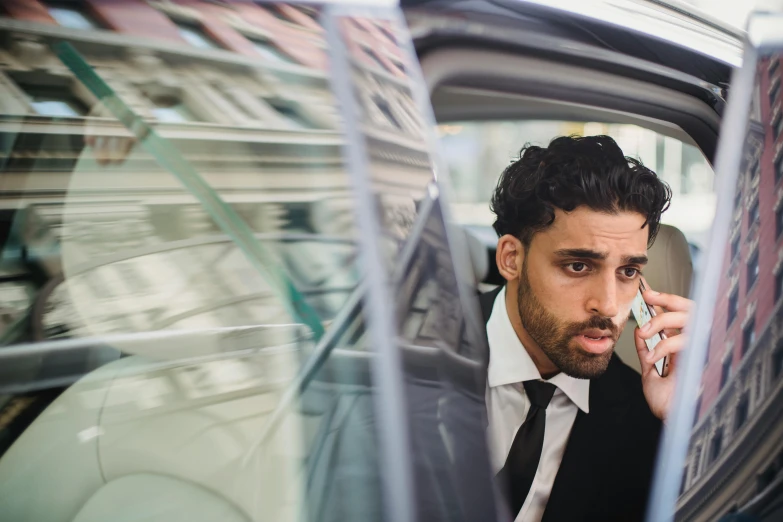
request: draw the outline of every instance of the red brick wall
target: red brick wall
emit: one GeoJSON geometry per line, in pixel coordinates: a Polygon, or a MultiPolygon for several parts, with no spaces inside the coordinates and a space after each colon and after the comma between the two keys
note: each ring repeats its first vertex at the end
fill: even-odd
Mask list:
{"type": "Polygon", "coordinates": [[[142,0],[86,0],[95,17],[108,27],[118,32],[138,36],[184,42],[175,25],[168,17],[142,0]]]}
{"type": "Polygon", "coordinates": [[[10,17],[16,19],[44,23],[57,25],[57,23],[49,14],[46,6],[36,0],[1,0],[0,4],[10,17]]]}
{"type": "Polygon", "coordinates": [[[327,69],[327,55],[324,49],[319,46],[317,42],[323,40],[319,33],[309,32],[295,27],[280,20],[264,8],[249,3],[241,0],[231,0],[238,13],[248,22],[269,33],[272,39],[272,43],[296,61],[306,66],[323,70],[327,69]]]}
{"type": "MultiPolygon", "coordinates": [[[[703,390],[700,415],[708,411],[721,391],[720,385],[723,357],[727,341],[733,340],[732,373],[742,359],[742,324],[746,317],[747,304],[756,301],[755,320],[756,340],[760,339],[775,307],[775,278],[773,271],[778,259],[777,253],[783,243],[776,238],[776,230],[774,206],[779,186],[776,182],[773,162],[775,146],[783,137],[775,141],[770,119],[773,108],[770,104],[768,93],[771,82],[768,72],[769,60],[761,61],[759,78],[760,86],[759,92],[762,120],[765,124],[764,148],[760,159],[759,188],[760,222],[756,234],[759,239],[759,276],[752,288],[747,289],[747,268],[748,246],[753,238],[748,236],[752,224],[748,219],[748,211],[753,202],[746,198],[748,184],[743,197],[741,232],[741,248],[738,263],[730,273],[730,244],[724,254],[724,272],[719,284],[717,305],[713,322],[715,328],[711,336],[708,364],[703,377],[703,390]],[[728,287],[730,275],[739,274],[739,305],[738,314],[728,331],[726,331],[728,314],[728,287]]],[[[781,103],[779,97],[776,105],[781,103]]]]}

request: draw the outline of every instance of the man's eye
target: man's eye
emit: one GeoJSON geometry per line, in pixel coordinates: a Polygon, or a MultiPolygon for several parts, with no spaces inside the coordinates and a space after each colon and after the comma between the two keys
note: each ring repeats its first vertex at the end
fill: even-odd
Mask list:
{"type": "Polygon", "coordinates": [[[574,262],[576,263],[571,263],[567,266],[574,272],[582,272],[586,270],[588,266],[584,263],[580,262],[574,262]]]}
{"type": "Polygon", "coordinates": [[[637,269],[633,268],[625,268],[624,270],[623,268],[624,274],[627,278],[634,278],[639,272],[637,269]]]}

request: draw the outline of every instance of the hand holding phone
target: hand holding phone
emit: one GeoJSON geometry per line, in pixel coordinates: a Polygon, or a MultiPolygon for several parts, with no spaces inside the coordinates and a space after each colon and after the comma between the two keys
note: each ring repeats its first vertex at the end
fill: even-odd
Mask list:
{"type": "MultiPolygon", "coordinates": [[[[637,323],[640,328],[651,321],[656,314],[654,308],[645,302],[642,294],[646,289],[642,280],[640,282],[640,287],[634,299],[632,307],[632,312],[637,323]]],[[[667,376],[669,369],[669,356],[665,356],[664,358],[659,360],[654,363],[656,370],[661,377],[667,376]]],[[[666,338],[665,333],[661,332],[645,340],[648,350],[652,351],[659,342],[666,338]]]]}

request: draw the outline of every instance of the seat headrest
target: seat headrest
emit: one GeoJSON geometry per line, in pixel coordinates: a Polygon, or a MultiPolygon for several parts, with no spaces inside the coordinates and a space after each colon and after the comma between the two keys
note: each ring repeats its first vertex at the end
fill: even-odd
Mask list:
{"type": "Polygon", "coordinates": [[[654,244],[648,250],[649,265],[644,270],[645,278],[651,287],[657,291],[688,297],[689,293],[693,270],[690,247],[683,233],[674,226],[661,224],[660,228],[654,244]]]}

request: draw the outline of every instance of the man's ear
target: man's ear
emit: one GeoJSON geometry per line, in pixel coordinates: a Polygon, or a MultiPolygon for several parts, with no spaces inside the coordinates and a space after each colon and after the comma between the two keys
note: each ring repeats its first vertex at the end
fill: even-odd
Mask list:
{"type": "Polygon", "coordinates": [[[523,245],[519,239],[512,235],[507,234],[502,236],[498,240],[496,254],[496,262],[499,272],[508,282],[518,278],[521,271],[525,253],[523,245]]]}

